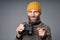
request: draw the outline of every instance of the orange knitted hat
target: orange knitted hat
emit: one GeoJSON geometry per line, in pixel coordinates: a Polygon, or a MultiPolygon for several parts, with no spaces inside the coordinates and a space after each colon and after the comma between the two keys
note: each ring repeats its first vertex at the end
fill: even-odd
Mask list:
{"type": "Polygon", "coordinates": [[[42,11],[41,6],[39,2],[33,1],[35,2],[30,2],[27,7],[27,12],[33,9],[34,10],[38,10],[41,14],[42,11]]]}

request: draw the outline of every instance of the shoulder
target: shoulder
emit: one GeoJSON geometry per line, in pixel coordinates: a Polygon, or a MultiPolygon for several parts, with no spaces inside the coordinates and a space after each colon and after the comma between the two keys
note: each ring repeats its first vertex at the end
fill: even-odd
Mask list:
{"type": "Polygon", "coordinates": [[[41,23],[40,25],[45,28],[45,29],[50,30],[50,26],[42,22],[41,23]]]}

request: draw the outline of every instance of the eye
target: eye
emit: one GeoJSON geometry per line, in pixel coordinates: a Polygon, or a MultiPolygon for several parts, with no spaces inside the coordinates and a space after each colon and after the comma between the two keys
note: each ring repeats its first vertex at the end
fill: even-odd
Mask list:
{"type": "Polygon", "coordinates": [[[40,13],[38,11],[34,11],[34,13],[40,13]]]}
{"type": "Polygon", "coordinates": [[[28,13],[32,13],[32,11],[28,11],[28,13]]]}

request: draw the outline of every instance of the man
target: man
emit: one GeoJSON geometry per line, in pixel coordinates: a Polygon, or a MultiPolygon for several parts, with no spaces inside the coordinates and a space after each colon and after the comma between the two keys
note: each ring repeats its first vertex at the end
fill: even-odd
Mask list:
{"type": "Polygon", "coordinates": [[[30,2],[27,7],[27,14],[29,21],[25,23],[27,23],[27,24],[31,24],[33,27],[33,35],[29,36],[30,35],[23,35],[23,38],[21,34],[18,33],[21,32],[25,29],[25,27],[24,25],[26,24],[24,23],[22,23],[17,27],[16,32],[16,40],[52,40],[51,33],[51,31],[49,27],[42,22],[41,23],[40,17],[42,13],[41,5],[37,2],[35,0],[34,2],[30,2]]]}

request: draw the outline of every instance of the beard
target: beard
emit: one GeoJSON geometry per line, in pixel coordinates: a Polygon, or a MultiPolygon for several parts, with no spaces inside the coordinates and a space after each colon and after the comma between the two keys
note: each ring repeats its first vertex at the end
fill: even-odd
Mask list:
{"type": "Polygon", "coordinates": [[[40,20],[40,16],[36,17],[32,17],[37,19],[30,19],[30,17],[28,15],[29,23],[34,24],[38,23],[40,20]]]}

